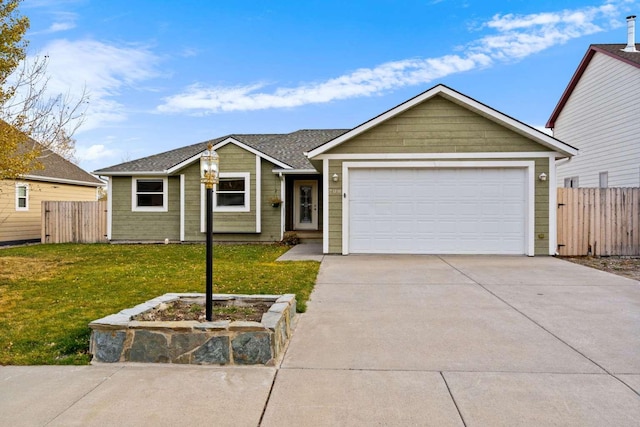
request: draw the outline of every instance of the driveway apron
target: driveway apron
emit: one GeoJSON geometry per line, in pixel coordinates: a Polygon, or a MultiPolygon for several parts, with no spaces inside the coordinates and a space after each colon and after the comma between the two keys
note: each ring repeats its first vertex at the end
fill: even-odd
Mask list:
{"type": "Polygon", "coordinates": [[[325,257],[306,313],[302,315],[274,384],[262,421],[262,426],[289,425],[619,425],[636,425],[640,415],[640,283],[553,258],[469,256],[372,256],[325,257]]]}

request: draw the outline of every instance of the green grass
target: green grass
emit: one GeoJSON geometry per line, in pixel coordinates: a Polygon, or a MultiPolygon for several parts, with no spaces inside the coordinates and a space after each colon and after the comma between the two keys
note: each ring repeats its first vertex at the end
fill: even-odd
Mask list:
{"type": "MultiPolygon", "coordinates": [[[[0,365],[15,364],[87,364],[90,360],[88,349],[90,330],[87,325],[91,321],[130,307],[168,292],[205,292],[205,245],[93,245],[61,244],[0,249],[0,365]]],[[[276,258],[286,251],[286,247],[275,245],[222,245],[214,247],[214,293],[265,294],[296,293],[299,311],[304,311],[315,281],[319,266],[318,262],[275,262],[276,258]]]]}

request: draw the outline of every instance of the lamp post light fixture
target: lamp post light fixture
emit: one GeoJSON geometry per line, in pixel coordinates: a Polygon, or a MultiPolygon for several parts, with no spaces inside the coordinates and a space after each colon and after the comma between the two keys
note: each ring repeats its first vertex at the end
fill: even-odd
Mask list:
{"type": "Polygon", "coordinates": [[[213,310],[212,304],[213,290],[213,245],[213,191],[214,185],[218,183],[219,167],[219,156],[213,149],[212,144],[208,144],[207,150],[205,150],[201,156],[201,183],[204,184],[206,193],[206,299],[205,303],[206,311],[206,320],[211,322],[213,310]]]}

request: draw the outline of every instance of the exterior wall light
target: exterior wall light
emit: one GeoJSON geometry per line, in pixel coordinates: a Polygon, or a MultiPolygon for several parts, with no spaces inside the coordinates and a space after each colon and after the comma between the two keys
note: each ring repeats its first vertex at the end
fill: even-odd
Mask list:
{"type": "Polygon", "coordinates": [[[547,180],[547,176],[544,172],[540,174],[538,178],[539,178],[539,180],[544,182],[545,181],[547,180]]]}
{"type": "Polygon", "coordinates": [[[335,172],[332,176],[333,183],[334,182],[338,182],[339,178],[339,175],[336,173],[335,172]]]}

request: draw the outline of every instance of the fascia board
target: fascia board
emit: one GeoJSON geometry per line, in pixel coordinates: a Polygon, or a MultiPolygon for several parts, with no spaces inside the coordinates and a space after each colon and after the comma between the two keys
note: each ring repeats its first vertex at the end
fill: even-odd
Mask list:
{"type": "Polygon", "coordinates": [[[275,173],[280,173],[284,175],[307,174],[313,174],[320,175],[321,173],[314,169],[285,169],[287,170],[281,169],[273,169],[272,172],[275,173]]]}
{"type": "Polygon", "coordinates": [[[117,172],[93,172],[101,176],[166,176],[168,172],[164,171],[121,171],[117,172]]]}
{"type": "Polygon", "coordinates": [[[106,182],[99,183],[76,180],[73,180],[61,178],[55,178],[42,176],[32,175],[24,175],[20,177],[25,180],[56,183],[86,186],[97,187],[102,187],[106,186],[106,182]]]}

